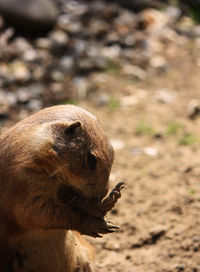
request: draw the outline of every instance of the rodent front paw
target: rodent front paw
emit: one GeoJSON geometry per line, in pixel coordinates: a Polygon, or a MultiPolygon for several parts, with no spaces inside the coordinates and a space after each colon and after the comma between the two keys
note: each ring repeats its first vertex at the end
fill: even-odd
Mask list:
{"type": "Polygon", "coordinates": [[[104,219],[95,217],[87,216],[88,217],[83,217],[81,223],[82,228],[81,229],[81,234],[85,234],[94,237],[102,237],[101,233],[102,234],[105,234],[114,232],[120,228],[114,225],[110,222],[106,222],[104,219]]]}
{"type": "Polygon", "coordinates": [[[118,200],[121,196],[121,191],[124,187],[124,183],[123,182],[119,182],[121,183],[118,183],[115,187],[106,198],[104,198],[101,204],[101,208],[102,216],[105,216],[108,211],[112,210],[112,209],[115,205],[118,200]]]}

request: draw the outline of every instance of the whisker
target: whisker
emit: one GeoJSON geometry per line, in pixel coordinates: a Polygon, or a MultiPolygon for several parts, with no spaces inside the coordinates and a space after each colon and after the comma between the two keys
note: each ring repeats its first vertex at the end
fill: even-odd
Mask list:
{"type": "Polygon", "coordinates": [[[64,172],[62,171],[68,168],[68,165],[63,165],[59,167],[54,171],[50,174],[50,177],[54,177],[53,176],[58,174],[62,172],[64,172]]]}

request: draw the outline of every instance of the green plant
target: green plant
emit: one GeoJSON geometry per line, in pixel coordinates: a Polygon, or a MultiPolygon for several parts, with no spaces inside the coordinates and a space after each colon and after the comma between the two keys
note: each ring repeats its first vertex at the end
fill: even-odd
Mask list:
{"type": "Polygon", "coordinates": [[[199,24],[200,22],[200,14],[198,10],[194,8],[190,7],[189,10],[189,14],[190,16],[196,24],[199,24]]]}
{"type": "Polygon", "coordinates": [[[177,0],[170,0],[169,3],[171,5],[175,6],[179,6],[179,4],[177,0]]]}
{"type": "Polygon", "coordinates": [[[107,66],[106,70],[107,72],[112,74],[113,75],[118,75],[120,71],[120,67],[119,64],[109,59],[107,62],[107,66]]]}
{"type": "Polygon", "coordinates": [[[120,101],[116,98],[112,97],[112,99],[111,97],[108,103],[108,107],[112,110],[115,110],[119,108],[120,104],[120,101]]]}
{"type": "Polygon", "coordinates": [[[71,104],[76,105],[77,103],[77,101],[75,99],[71,98],[65,101],[66,104],[71,104]]]}
{"type": "Polygon", "coordinates": [[[147,122],[143,120],[141,120],[138,124],[136,128],[135,133],[138,135],[153,135],[154,133],[154,131],[151,125],[147,122]]]}
{"type": "Polygon", "coordinates": [[[197,192],[193,189],[190,189],[189,192],[190,195],[193,195],[197,192]]]}
{"type": "Polygon", "coordinates": [[[178,131],[179,133],[182,128],[182,125],[178,123],[173,122],[175,123],[170,123],[167,128],[166,131],[166,135],[170,136],[177,135],[178,131]]]}
{"type": "Polygon", "coordinates": [[[179,144],[182,145],[191,145],[200,141],[199,140],[193,133],[187,133],[189,134],[185,134],[179,141],[179,144]]]}

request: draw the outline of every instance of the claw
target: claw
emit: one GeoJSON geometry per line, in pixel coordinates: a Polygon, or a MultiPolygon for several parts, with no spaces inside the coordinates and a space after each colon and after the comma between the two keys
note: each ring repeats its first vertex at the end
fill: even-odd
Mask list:
{"type": "Polygon", "coordinates": [[[97,238],[102,238],[103,236],[97,233],[92,233],[92,237],[97,238]]]}
{"type": "Polygon", "coordinates": [[[119,227],[112,224],[113,223],[108,222],[107,227],[109,227],[113,229],[119,229],[119,227]]]}
{"type": "Polygon", "coordinates": [[[124,187],[124,182],[120,182],[120,184],[119,182],[106,198],[102,201],[101,206],[102,214],[104,215],[113,208],[118,199],[121,197],[121,191],[125,186],[124,187]]]}
{"type": "Polygon", "coordinates": [[[119,191],[123,189],[124,187],[125,189],[125,183],[123,182],[119,182],[114,189],[115,190],[119,191]]]}

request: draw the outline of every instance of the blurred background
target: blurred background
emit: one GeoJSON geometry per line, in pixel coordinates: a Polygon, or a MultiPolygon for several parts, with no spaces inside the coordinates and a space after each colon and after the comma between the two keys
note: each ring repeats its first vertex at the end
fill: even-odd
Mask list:
{"type": "Polygon", "coordinates": [[[109,216],[112,222],[118,224],[121,228],[119,232],[99,239],[90,239],[96,249],[96,272],[166,272],[177,271],[196,272],[200,271],[200,186],[199,182],[200,174],[200,53],[200,1],[150,0],[100,0],[96,1],[66,0],[0,0],[0,129],[1,133],[18,121],[47,106],[58,104],[72,103],[83,107],[95,114],[100,120],[110,138],[115,151],[115,160],[110,179],[112,188],[119,180],[126,183],[122,198],[109,216]]]}

